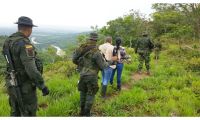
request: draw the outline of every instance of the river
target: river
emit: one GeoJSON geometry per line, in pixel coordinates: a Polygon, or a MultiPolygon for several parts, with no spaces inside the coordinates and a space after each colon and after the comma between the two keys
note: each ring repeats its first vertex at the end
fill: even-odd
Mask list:
{"type": "MultiPolygon", "coordinates": [[[[56,53],[58,56],[64,56],[65,55],[65,51],[64,51],[59,47],[55,45],[51,44],[51,46],[57,50],[56,53]]],[[[31,43],[35,45],[43,44],[47,44],[45,43],[41,43],[37,42],[35,37],[32,37],[31,39],[31,43]]]]}

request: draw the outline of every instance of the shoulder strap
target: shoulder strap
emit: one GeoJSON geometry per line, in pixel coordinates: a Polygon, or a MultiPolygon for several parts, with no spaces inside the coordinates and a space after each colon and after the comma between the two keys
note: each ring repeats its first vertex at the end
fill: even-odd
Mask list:
{"type": "Polygon", "coordinates": [[[95,48],[96,48],[96,44],[95,46],[89,46],[85,49],[83,50],[79,58],[83,56],[91,50],[95,48]]]}

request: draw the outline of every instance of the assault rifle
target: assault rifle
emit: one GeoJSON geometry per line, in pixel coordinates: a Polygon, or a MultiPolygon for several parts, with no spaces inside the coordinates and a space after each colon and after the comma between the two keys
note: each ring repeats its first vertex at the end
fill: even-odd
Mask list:
{"type": "Polygon", "coordinates": [[[11,86],[13,90],[13,93],[16,98],[17,102],[19,106],[19,111],[20,109],[21,116],[25,116],[26,114],[25,115],[25,110],[24,105],[22,99],[21,90],[20,90],[18,82],[16,78],[16,71],[15,71],[12,59],[9,48],[9,45],[7,44],[6,43],[3,50],[3,54],[9,67],[9,71],[8,72],[10,76],[10,80],[9,81],[11,86]]]}

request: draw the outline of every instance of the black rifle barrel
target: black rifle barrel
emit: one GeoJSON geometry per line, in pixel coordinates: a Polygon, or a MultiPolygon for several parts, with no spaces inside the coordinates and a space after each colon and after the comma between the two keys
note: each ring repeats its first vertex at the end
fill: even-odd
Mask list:
{"type": "Polygon", "coordinates": [[[13,92],[15,93],[13,93],[15,96],[19,105],[20,113],[21,111],[21,116],[25,116],[26,114],[25,115],[25,110],[22,98],[21,91],[18,85],[18,81],[17,81],[15,73],[16,73],[14,67],[12,59],[10,52],[9,47],[6,46],[3,51],[3,54],[9,66],[10,70],[9,73],[10,71],[10,76],[11,78],[10,83],[13,89],[13,92]]]}

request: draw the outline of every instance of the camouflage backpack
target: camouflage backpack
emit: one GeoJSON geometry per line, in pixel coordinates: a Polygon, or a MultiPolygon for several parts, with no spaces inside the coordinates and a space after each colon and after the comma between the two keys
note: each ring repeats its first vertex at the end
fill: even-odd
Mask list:
{"type": "Polygon", "coordinates": [[[79,71],[81,69],[82,65],[82,60],[84,55],[88,52],[94,48],[96,48],[96,45],[90,45],[92,46],[85,45],[81,45],[79,49],[75,50],[75,52],[73,54],[73,60],[72,58],[73,63],[77,65],[77,70],[79,71]]]}

